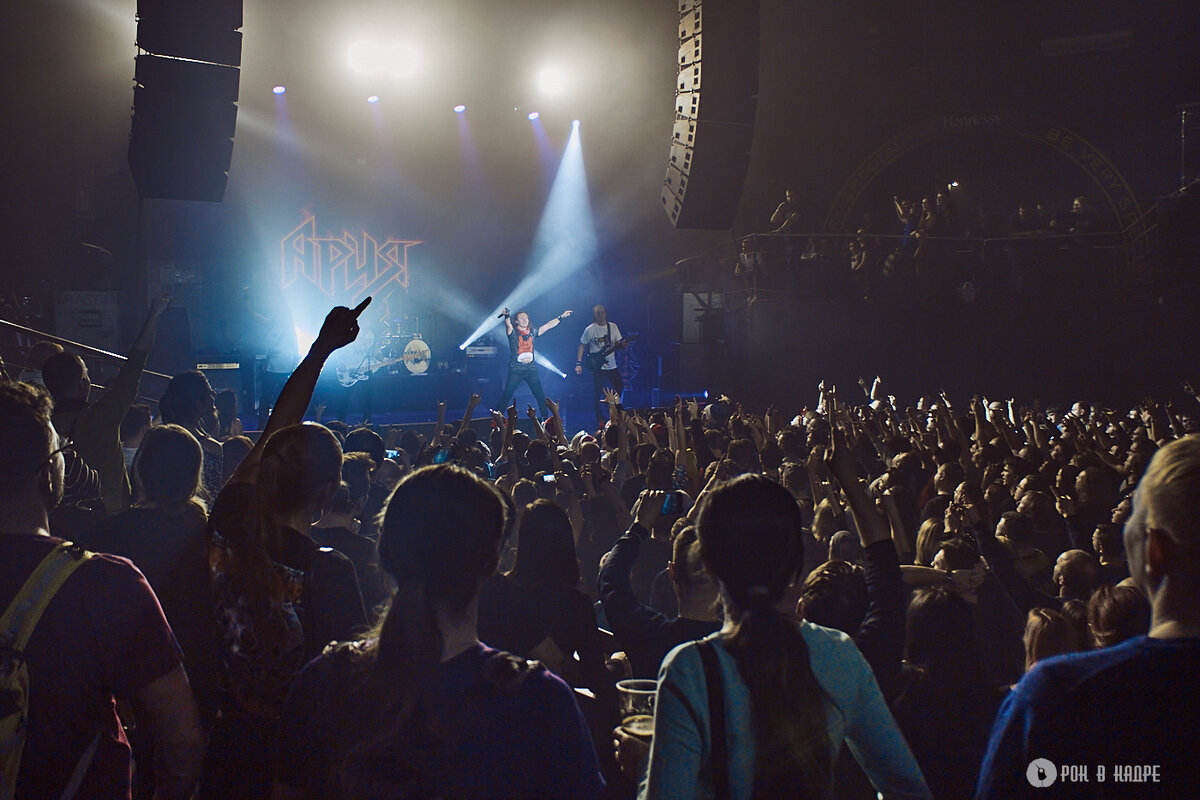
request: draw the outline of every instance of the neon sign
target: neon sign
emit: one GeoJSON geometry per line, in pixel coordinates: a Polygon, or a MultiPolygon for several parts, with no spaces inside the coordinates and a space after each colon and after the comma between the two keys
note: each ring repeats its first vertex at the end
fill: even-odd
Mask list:
{"type": "Polygon", "coordinates": [[[311,283],[330,298],[348,297],[353,302],[369,294],[388,294],[395,283],[407,291],[409,283],[407,257],[409,247],[416,245],[421,241],[388,238],[381,242],[371,237],[364,231],[357,237],[344,229],[339,236],[317,236],[315,216],[309,216],[281,240],[282,287],[286,289],[302,278],[311,283]]]}

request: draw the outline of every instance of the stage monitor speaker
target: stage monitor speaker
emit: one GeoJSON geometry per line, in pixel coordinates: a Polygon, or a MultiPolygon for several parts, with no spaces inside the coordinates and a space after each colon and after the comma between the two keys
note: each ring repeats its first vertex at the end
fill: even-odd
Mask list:
{"type": "Polygon", "coordinates": [[[679,36],[675,112],[668,175],[659,199],[675,227],[722,230],[731,228],[739,206],[753,139],[757,95],[759,56],[759,5],[757,0],[680,0],[679,36]]]}

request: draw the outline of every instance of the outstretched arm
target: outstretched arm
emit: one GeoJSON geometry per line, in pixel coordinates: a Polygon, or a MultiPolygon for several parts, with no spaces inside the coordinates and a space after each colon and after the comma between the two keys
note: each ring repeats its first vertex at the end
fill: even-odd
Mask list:
{"type": "Polygon", "coordinates": [[[308,353],[286,382],[258,442],[229,480],[230,483],[255,482],[263,450],[270,437],[281,428],[302,422],[324,363],[332,352],[354,341],[359,333],[358,317],[371,301],[369,296],[354,309],[338,306],[329,312],[316,339],[308,353]]]}
{"type": "Polygon", "coordinates": [[[472,394],[470,398],[462,420],[461,420],[458,433],[463,433],[470,425],[473,413],[475,409],[481,401],[481,395],[477,392],[472,394]]]}
{"type": "Polygon", "coordinates": [[[162,315],[171,304],[172,298],[164,294],[156,297],[141,330],[130,349],[148,353],[152,348],[155,340],[158,323],[162,315]]]}
{"type": "Polygon", "coordinates": [[[514,329],[511,322],[509,310],[505,307],[502,312],[507,335],[511,335],[514,329]]]}
{"type": "Polygon", "coordinates": [[[166,295],[160,295],[155,299],[141,330],[131,346],[128,358],[122,364],[115,379],[111,383],[108,390],[99,402],[116,420],[121,421],[136,397],[148,355],[153,346],[159,321],[162,315],[172,302],[172,298],[166,295]]]}
{"type": "Polygon", "coordinates": [[[537,334],[540,336],[557,326],[560,321],[568,317],[572,314],[572,310],[568,309],[558,316],[539,327],[537,334]]]}

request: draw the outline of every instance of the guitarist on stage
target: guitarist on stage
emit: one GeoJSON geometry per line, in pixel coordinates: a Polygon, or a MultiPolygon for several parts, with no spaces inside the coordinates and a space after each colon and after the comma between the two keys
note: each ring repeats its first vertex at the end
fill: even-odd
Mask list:
{"type": "Polygon", "coordinates": [[[602,305],[596,305],[593,309],[593,321],[582,333],[577,355],[576,374],[582,374],[585,362],[585,351],[588,361],[587,365],[592,374],[594,389],[593,403],[598,426],[602,428],[608,417],[603,401],[603,388],[609,384],[619,397],[623,391],[623,382],[616,362],[615,351],[623,348],[629,343],[622,336],[618,327],[607,319],[606,308],[602,305]]]}

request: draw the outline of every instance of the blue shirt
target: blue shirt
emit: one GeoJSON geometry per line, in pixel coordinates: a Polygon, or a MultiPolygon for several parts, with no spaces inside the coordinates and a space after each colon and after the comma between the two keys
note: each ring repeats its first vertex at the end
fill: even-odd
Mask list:
{"type": "MultiPolygon", "coordinates": [[[[976,798],[1070,797],[1163,798],[1200,797],[1200,685],[1200,639],[1152,639],[1143,635],[1104,650],[1060,656],[1042,661],[1019,682],[1002,705],[993,728],[976,791],[976,798]],[[1055,782],[1035,789],[1027,774],[1034,759],[1044,759],[1054,765],[1055,782]],[[1159,782],[1132,782],[1121,780],[1117,767],[1158,766],[1159,782]],[[1061,774],[1062,765],[1086,768],[1061,774]]],[[[1044,781],[1050,777],[1045,767],[1035,779],[1044,781]]]]}
{"type": "MultiPolygon", "coordinates": [[[[843,740],[883,797],[925,799],[931,796],[917,764],[895,722],[867,664],[852,641],[845,633],[800,621],[815,678],[827,694],[826,715],[831,752],[827,755],[831,769],[843,740]]],[[[647,773],[639,790],[639,798],[711,798],[713,794],[710,733],[706,678],[696,643],[687,643],[670,651],[663,663],[656,703],[654,736],[647,773]]],[[[755,746],[752,729],[749,691],[741,678],[734,658],[725,648],[722,634],[714,634],[711,639],[720,663],[725,693],[727,745],[732,800],[743,800],[752,796],[755,771],[755,746]]]]}

